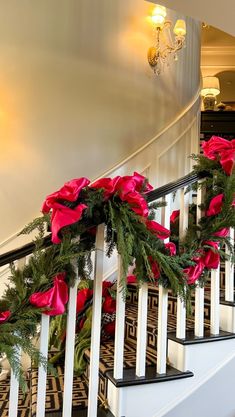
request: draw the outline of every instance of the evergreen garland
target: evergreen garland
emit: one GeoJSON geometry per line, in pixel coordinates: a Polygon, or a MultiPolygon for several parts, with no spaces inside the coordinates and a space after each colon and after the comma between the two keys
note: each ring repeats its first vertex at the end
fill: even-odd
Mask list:
{"type": "MultiPolygon", "coordinates": [[[[201,207],[203,213],[207,210],[212,199],[223,193],[223,202],[220,212],[212,216],[203,215],[197,225],[194,204],[190,209],[189,227],[183,240],[179,240],[177,228],[172,227],[172,239],[178,247],[178,253],[172,257],[162,239],[147,223],[153,219],[155,210],[160,204],[151,204],[146,215],[146,194],[150,187],[145,179],[136,173],[131,177],[117,177],[113,180],[107,179],[107,187],[90,185],[88,180],[80,179],[84,184],[74,198],[66,198],[72,182],[47,198],[44,204],[44,214],[26,226],[22,232],[29,234],[37,229],[36,247],[26,266],[21,270],[11,267],[10,282],[0,302],[0,312],[11,312],[6,320],[0,321],[0,355],[6,355],[15,374],[23,384],[21,367],[17,352],[19,347],[28,354],[35,363],[48,364],[33,345],[42,312],[49,313],[48,309],[38,308],[29,301],[32,294],[45,292],[52,288],[54,277],[64,272],[66,285],[73,286],[75,278],[74,264],[78,269],[78,274],[81,280],[88,282],[92,271],[91,255],[95,248],[96,227],[100,224],[105,223],[106,254],[110,257],[116,248],[121,258],[122,268],[122,289],[126,292],[126,278],[129,266],[135,264],[134,273],[139,284],[146,282],[157,283],[169,288],[187,302],[190,298],[190,293],[195,284],[189,285],[186,269],[195,266],[195,259],[201,256],[202,251],[211,250],[219,253],[222,259],[229,259],[222,248],[225,243],[232,251],[231,243],[228,237],[214,236],[219,230],[235,226],[234,196],[235,192],[235,176],[233,171],[228,175],[224,170],[218,155],[213,160],[201,155],[192,155],[195,162],[194,172],[204,177],[203,182],[195,184],[189,188],[196,191],[202,186],[206,190],[205,199],[201,207]],[[43,241],[49,228],[53,231],[56,214],[62,215],[65,209],[67,223],[61,226],[54,235],[57,244],[44,248],[43,241]],[[82,212],[77,214],[77,221],[67,222],[68,214],[73,214],[80,208],[82,212]],[[209,245],[207,241],[220,242],[220,247],[217,251],[209,245]],[[124,193],[126,184],[133,186],[133,180],[136,180],[135,187],[131,192],[124,193]],[[119,181],[126,181],[122,189],[115,188],[119,181]],[[160,273],[156,279],[153,270],[153,263],[160,273]],[[111,184],[114,191],[108,193],[111,184]]],[[[57,340],[57,348],[61,349],[59,337],[65,326],[66,312],[62,315],[55,317],[51,322],[50,334],[52,339],[57,340]]],[[[89,330],[85,327],[76,336],[76,353],[83,351],[89,343],[89,330]]],[[[199,285],[204,285],[209,269],[205,268],[199,279],[199,285]]],[[[87,309],[87,323],[91,317],[91,309],[87,309]]],[[[81,368],[83,364],[76,364],[81,368]]]]}

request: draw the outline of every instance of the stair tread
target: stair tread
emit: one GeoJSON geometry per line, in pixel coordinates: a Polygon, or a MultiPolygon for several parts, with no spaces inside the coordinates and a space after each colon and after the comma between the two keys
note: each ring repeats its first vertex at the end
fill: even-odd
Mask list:
{"type": "MultiPolygon", "coordinates": [[[[153,331],[157,334],[158,322],[158,307],[154,307],[156,308],[148,309],[148,320],[147,325],[148,329],[152,330],[153,331]]],[[[137,325],[138,309],[138,305],[136,304],[131,304],[127,303],[126,308],[126,320],[127,324],[129,322],[133,324],[137,325]]],[[[177,323],[176,315],[172,314],[168,312],[168,332],[173,331],[176,329],[176,321],[177,323]]],[[[194,327],[194,319],[192,318],[187,318],[186,322],[186,326],[187,330],[193,329],[194,327]]],[[[209,323],[205,323],[205,327],[209,327],[209,323]]]]}
{"type": "MultiPolygon", "coordinates": [[[[106,342],[102,342],[100,350],[100,372],[105,376],[106,372],[112,370],[114,367],[114,342],[115,341],[111,340],[106,342]]],[[[136,365],[136,348],[129,343],[125,342],[124,347],[124,368],[134,368],[136,365]]],[[[156,365],[156,356],[153,355],[147,352],[146,357],[146,365],[156,365]]],[[[88,348],[85,352],[85,355],[88,361],[90,361],[90,351],[88,348]]]]}
{"type": "MultiPolygon", "coordinates": [[[[64,369],[62,365],[57,365],[56,368],[58,376],[51,375],[47,375],[47,382],[45,411],[56,412],[62,410],[63,398],[64,376],[64,369]]],[[[88,404],[88,393],[87,384],[83,376],[78,376],[74,375],[73,382],[73,394],[72,405],[74,409],[83,409],[87,408],[88,404]]],[[[38,369],[32,369],[31,374],[31,404],[32,416],[36,415],[37,393],[38,369]]]]}

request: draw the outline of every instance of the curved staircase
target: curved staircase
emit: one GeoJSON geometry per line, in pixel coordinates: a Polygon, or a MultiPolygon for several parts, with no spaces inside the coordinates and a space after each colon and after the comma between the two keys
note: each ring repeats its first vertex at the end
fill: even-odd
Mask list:
{"type": "MultiPolygon", "coordinates": [[[[117,309],[116,326],[124,326],[124,335],[116,343],[112,340],[101,340],[99,362],[95,364],[98,374],[98,404],[97,417],[161,417],[170,412],[172,417],[179,417],[174,412],[174,407],[194,393],[208,380],[212,381],[217,369],[222,369],[224,364],[234,355],[235,343],[235,302],[227,300],[226,291],[227,284],[234,286],[234,276],[228,275],[228,268],[221,264],[218,284],[219,292],[208,282],[204,290],[204,298],[200,313],[203,317],[203,335],[199,337],[195,330],[195,323],[198,319],[195,307],[198,302],[197,289],[192,300],[192,314],[185,321],[185,337],[178,337],[179,319],[182,327],[182,303],[171,291],[162,292],[162,287],[148,285],[143,294],[136,284],[129,284],[126,301],[117,293],[117,309]],[[142,360],[142,371],[137,370],[138,365],[142,360]],[[143,306],[143,295],[146,302],[146,312],[143,306]],[[120,355],[123,350],[123,362],[120,355]],[[122,364],[120,369],[116,363],[122,364]],[[159,373],[159,363],[162,369],[159,373]],[[122,376],[115,377],[115,373],[122,376]],[[141,316],[142,311],[146,313],[141,316]]],[[[39,416],[44,415],[51,417],[67,416],[63,410],[64,390],[64,365],[67,366],[66,361],[57,365],[57,376],[47,375],[45,411],[38,415],[36,410],[40,395],[38,387],[38,370],[32,368],[28,370],[27,378],[29,390],[25,396],[20,392],[17,404],[18,410],[17,417],[39,416]]],[[[81,377],[71,375],[69,383],[72,384],[72,415],[80,417],[96,417],[89,412],[89,394],[93,387],[92,372],[94,367],[92,352],[89,348],[85,353],[87,365],[85,373],[81,377]]],[[[198,180],[195,176],[187,176],[150,193],[149,200],[153,201],[180,190],[183,197],[182,204],[187,201],[184,192],[186,186],[198,180]]],[[[15,417],[17,414],[8,414],[10,383],[9,378],[0,382],[0,417],[15,417]]],[[[0,256],[0,267],[29,255],[34,249],[34,244],[29,244],[17,250],[0,256]]],[[[229,413],[219,417],[230,417],[229,413]]],[[[46,347],[48,340],[42,341],[46,347]]],[[[44,244],[49,244],[48,238],[44,244]]],[[[96,343],[93,338],[93,348],[96,343]]],[[[214,411],[214,417],[218,417],[214,411]]]]}

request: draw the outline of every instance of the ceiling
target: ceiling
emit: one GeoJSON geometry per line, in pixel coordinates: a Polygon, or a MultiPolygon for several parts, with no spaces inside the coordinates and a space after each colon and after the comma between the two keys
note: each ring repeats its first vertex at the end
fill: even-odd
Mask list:
{"type": "Polygon", "coordinates": [[[162,4],[167,7],[183,14],[190,16],[203,22],[207,21],[207,23],[224,31],[234,36],[235,36],[235,26],[234,22],[235,10],[235,0],[223,0],[223,3],[219,0],[198,0],[194,1],[184,0],[152,0],[152,3],[158,3],[162,4]]]}
{"type": "Polygon", "coordinates": [[[202,30],[202,46],[210,47],[217,46],[215,47],[222,46],[234,46],[235,48],[235,37],[210,25],[204,24],[202,30]]]}

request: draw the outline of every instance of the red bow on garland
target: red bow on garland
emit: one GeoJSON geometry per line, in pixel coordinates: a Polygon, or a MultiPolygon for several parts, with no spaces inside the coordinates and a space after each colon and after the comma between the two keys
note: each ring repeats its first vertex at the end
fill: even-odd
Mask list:
{"type": "Polygon", "coordinates": [[[68,286],[64,281],[65,277],[65,273],[60,273],[54,277],[54,284],[52,288],[44,292],[38,292],[31,295],[29,300],[31,304],[40,309],[45,309],[44,314],[51,316],[59,315],[65,313],[65,307],[68,301],[68,286]]]}
{"type": "Polygon", "coordinates": [[[193,258],[194,263],[196,264],[184,269],[184,272],[187,278],[187,281],[189,285],[194,284],[196,280],[198,280],[202,274],[205,268],[210,269],[217,269],[219,265],[220,261],[220,256],[218,251],[219,247],[218,242],[210,241],[206,241],[205,240],[204,245],[210,246],[214,249],[208,249],[208,248],[201,250],[201,256],[200,256],[193,258]]]}
{"type": "MultiPolygon", "coordinates": [[[[78,198],[82,189],[90,184],[90,181],[86,178],[82,178],[78,179],[74,179],[64,184],[64,186],[59,190],[46,197],[42,207],[42,213],[48,213],[52,210],[51,220],[52,240],[53,243],[60,243],[61,239],[58,235],[59,231],[64,227],[77,222],[81,219],[83,212],[87,207],[85,204],[78,204],[78,206],[73,209],[63,205],[60,201],[65,200],[69,202],[75,202],[78,198]]],[[[112,179],[110,178],[103,178],[93,183],[89,188],[103,188],[105,200],[109,198],[113,195],[117,193],[122,201],[126,201],[134,212],[140,216],[147,217],[149,212],[147,202],[140,192],[147,193],[154,188],[146,181],[145,177],[135,172],[132,176],[126,176],[122,177],[118,176],[112,179]]]]}
{"type": "Polygon", "coordinates": [[[64,227],[70,225],[79,221],[81,217],[83,212],[87,207],[85,204],[80,204],[74,209],[67,207],[60,203],[61,200],[65,200],[70,202],[74,202],[77,200],[82,189],[87,186],[91,182],[86,178],[82,178],[78,179],[74,179],[64,184],[64,186],[59,190],[46,197],[42,207],[42,212],[45,214],[52,210],[51,220],[52,240],[53,243],[57,244],[61,242],[61,240],[58,235],[59,231],[64,227]]]}
{"type": "Polygon", "coordinates": [[[92,188],[104,188],[104,195],[106,199],[117,193],[122,201],[125,201],[130,204],[132,210],[141,216],[146,217],[148,216],[148,206],[146,200],[141,196],[140,192],[146,193],[152,190],[153,188],[147,181],[146,183],[146,178],[138,173],[134,172],[133,176],[126,176],[122,177],[118,176],[112,179],[110,178],[105,178],[98,180],[89,186],[92,188]]]}
{"type": "Polygon", "coordinates": [[[0,313],[0,324],[1,324],[7,321],[11,314],[11,313],[8,309],[7,311],[1,312],[0,313]]]}
{"type": "Polygon", "coordinates": [[[209,159],[214,160],[218,159],[226,174],[230,176],[233,170],[235,157],[235,139],[229,141],[220,137],[212,136],[210,140],[206,142],[206,141],[203,142],[202,147],[204,155],[209,159]]]}

